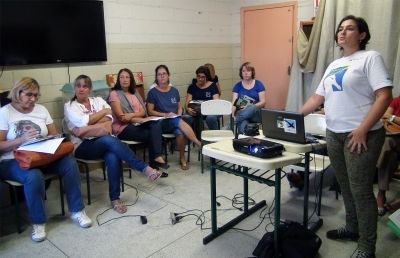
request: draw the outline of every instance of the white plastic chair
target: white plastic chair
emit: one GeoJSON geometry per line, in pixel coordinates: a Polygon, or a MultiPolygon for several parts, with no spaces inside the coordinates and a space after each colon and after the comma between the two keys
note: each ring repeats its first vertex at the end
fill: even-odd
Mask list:
{"type": "MultiPolygon", "coordinates": [[[[231,115],[232,110],[232,106],[231,102],[224,100],[216,99],[218,100],[210,100],[202,102],[201,107],[201,115],[231,115]]],[[[235,139],[234,134],[232,130],[203,130],[201,133],[201,140],[202,146],[208,143],[211,143],[226,140],[235,139]]],[[[204,173],[204,163],[203,159],[205,159],[201,153],[201,173],[204,173]]]]}
{"type": "Polygon", "coordinates": [[[326,135],[326,122],[325,115],[321,114],[310,114],[304,117],[305,129],[306,133],[309,133],[313,135],[317,135],[325,137],[326,135]]]}

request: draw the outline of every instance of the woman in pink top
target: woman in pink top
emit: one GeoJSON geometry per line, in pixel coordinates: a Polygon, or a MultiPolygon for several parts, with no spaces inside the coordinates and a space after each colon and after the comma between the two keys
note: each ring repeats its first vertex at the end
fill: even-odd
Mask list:
{"type": "Polygon", "coordinates": [[[110,92],[108,100],[112,109],[115,118],[113,124],[113,132],[120,140],[130,140],[142,142],[148,144],[149,154],[149,163],[154,168],[162,168],[167,169],[168,167],[162,156],[162,148],[160,143],[162,142],[162,130],[161,121],[147,121],[145,118],[147,114],[143,100],[139,94],[135,90],[136,86],[133,74],[129,69],[123,68],[118,73],[118,78],[114,87],[110,92]]]}

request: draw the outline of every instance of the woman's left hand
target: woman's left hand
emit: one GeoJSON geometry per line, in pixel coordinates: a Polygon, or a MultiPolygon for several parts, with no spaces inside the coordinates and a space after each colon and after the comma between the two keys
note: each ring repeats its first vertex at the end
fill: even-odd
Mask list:
{"type": "Polygon", "coordinates": [[[359,128],[357,128],[357,129],[350,133],[348,136],[349,141],[347,146],[350,150],[351,153],[356,152],[359,154],[364,151],[366,151],[368,150],[367,145],[367,133],[369,132],[365,132],[359,128]]]}

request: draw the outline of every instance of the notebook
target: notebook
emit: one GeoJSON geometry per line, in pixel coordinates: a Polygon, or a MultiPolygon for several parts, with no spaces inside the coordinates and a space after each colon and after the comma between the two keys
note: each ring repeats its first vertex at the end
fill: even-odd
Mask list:
{"type": "Polygon", "coordinates": [[[51,139],[59,138],[62,136],[60,135],[52,135],[48,136],[38,136],[38,137],[31,140],[27,141],[20,145],[21,147],[24,146],[40,142],[45,141],[51,139]]]}
{"type": "Polygon", "coordinates": [[[267,109],[261,109],[262,124],[262,128],[264,136],[268,138],[273,138],[281,140],[303,144],[313,143],[317,143],[318,141],[315,137],[309,136],[306,137],[304,122],[304,115],[300,113],[294,112],[277,110],[267,109]]]}

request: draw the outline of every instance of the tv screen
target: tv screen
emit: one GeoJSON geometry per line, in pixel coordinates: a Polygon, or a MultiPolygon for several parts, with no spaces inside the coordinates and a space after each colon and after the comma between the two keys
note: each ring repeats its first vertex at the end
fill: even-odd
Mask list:
{"type": "Polygon", "coordinates": [[[59,63],[90,62],[107,61],[103,1],[86,0],[0,0],[0,65],[4,66],[59,63]]]}

